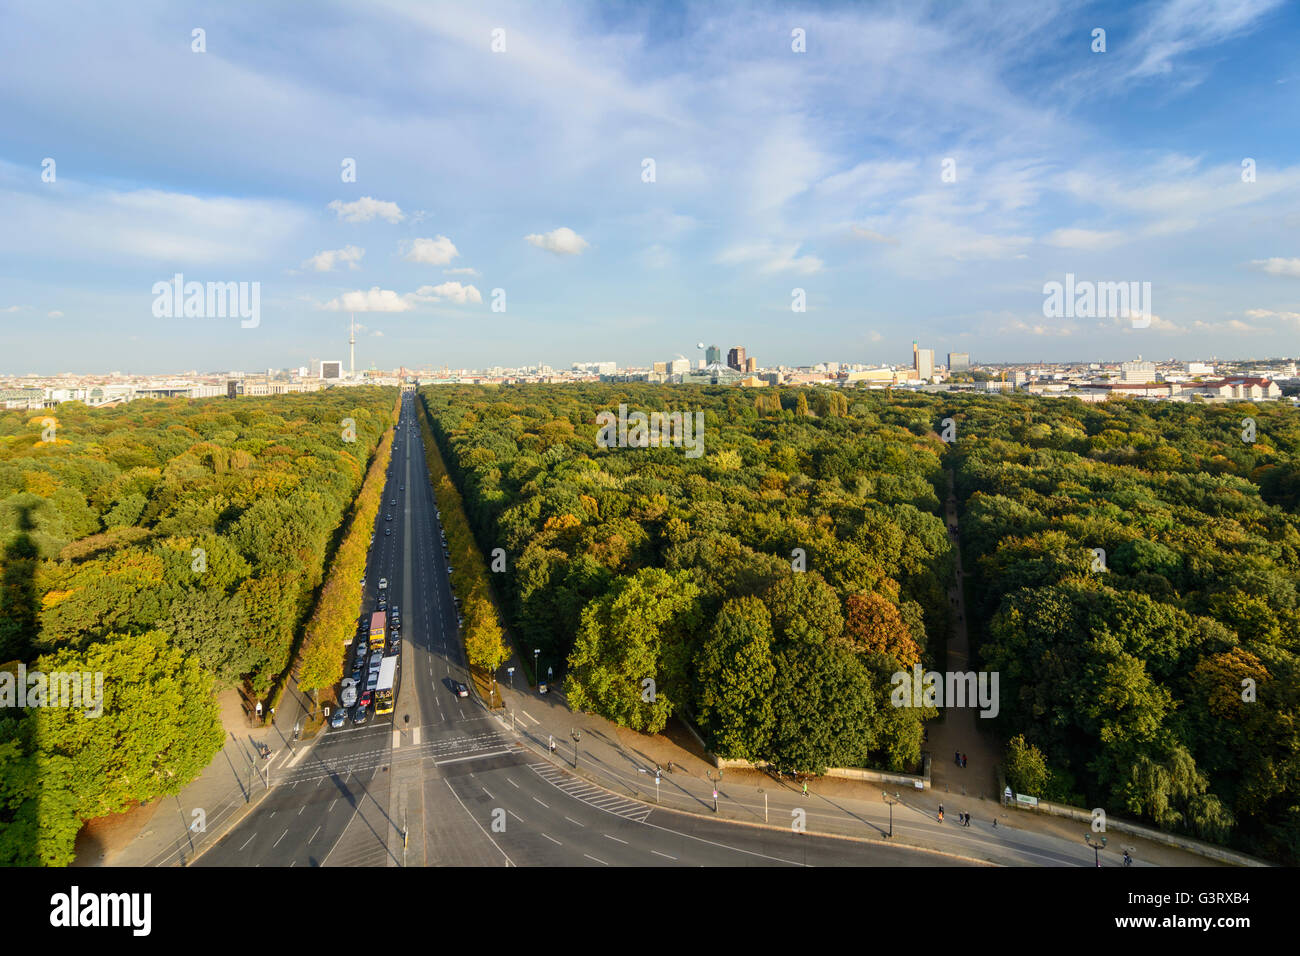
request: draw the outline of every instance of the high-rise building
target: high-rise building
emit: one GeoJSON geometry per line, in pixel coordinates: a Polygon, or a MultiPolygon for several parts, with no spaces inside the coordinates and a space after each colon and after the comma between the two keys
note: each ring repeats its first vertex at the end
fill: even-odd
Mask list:
{"type": "Polygon", "coordinates": [[[652,371],[657,374],[667,374],[668,370],[668,362],[657,361],[652,363],[652,371]]]}
{"type": "Polygon", "coordinates": [[[339,360],[322,360],[320,364],[320,379],[338,379],[342,378],[342,362],[339,360]]]}
{"type": "Polygon", "coordinates": [[[969,370],[970,366],[970,358],[969,353],[957,352],[948,352],[948,368],[950,372],[963,371],[969,370]]]}
{"type": "Polygon", "coordinates": [[[934,354],[933,349],[920,349],[914,340],[913,347],[914,358],[913,367],[915,377],[924,381],[928,381],[934,376],[934,354]]]}
{"type": "Polygon", "coordinates": [[[688,359],[684,358],[679,358],[671,360],[667,363],[667,371],[672,374],[684,374],[690,372],[690,363],[688,359]]]}
{"type": "Polygon", "coordinates": [[[721,362],[721,351],[717,345],[710,345],[706,350],[705,365],[717,364],[721,362]]]}
{"type": "Polygon", "coordinates": [[[744,371],[746,356],[744,347],[740,346],[736,346],[729,350],[727,360],[727,366],[738,371],[744,371]]]}
{"type": "Polygon", "coordinates": [[[747,357],[745,363],[745,371],[748,373],[753,373],[757,372],[757,363],[755,357],[747,357]]]}

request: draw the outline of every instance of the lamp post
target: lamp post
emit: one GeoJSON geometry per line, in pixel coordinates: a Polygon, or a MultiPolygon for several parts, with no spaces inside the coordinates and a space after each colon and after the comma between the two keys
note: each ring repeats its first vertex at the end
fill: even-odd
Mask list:
{"type": "Polygon", "coordinates": [[[509,684],[512,691],[513,689],[513,674],[515,669],[513,665],[507,667],[508,674],[509,678],[509,684]]]}
{"type": "Polygon", "coordinates": [[[1107,839],[1104,835],[1099,838],[1099,842],[1093,842],[1089,833],[1085,833],[1084,839],[1086,843],[1094,849],[1095,861],[1096,867],[1101,867],[1099,856],[1100,850],[1106,846],[1107,839]]]}
{"type": "Polygon", "coordinates": [[[900,802],[901,798],[900,794],[896,792],[892,796],[886,792],[882,792],[882,798],[889,806],[889,831],[886,838],[892,838],[893,833],[892,820],[893,813],[892,810],[894,804],[900,802]]]}
{"type": "Polygon", "coordinates": [[[718,811],[718,789],[722,779],[723,773],[720,768],[715,779],[712,771],[706,770],[706,776],[713,784],[713,808],[716,814],[718,811]]]}
{"type": "Polygon", "coordinates": [[[534,655],[535,661],[534,672],[536,681],[540,684],[539,658],[540,650],[539,648],[534,648],[534,655]]]}
{"type": "Polygon", "coordinates": [[[575,769],[577,769],[579,756],[578,745],[580,741],[582,734],[581,730],[574,727],[571,731],[571,737],[574,743],[575,753],[574,761],[575,769]]]}

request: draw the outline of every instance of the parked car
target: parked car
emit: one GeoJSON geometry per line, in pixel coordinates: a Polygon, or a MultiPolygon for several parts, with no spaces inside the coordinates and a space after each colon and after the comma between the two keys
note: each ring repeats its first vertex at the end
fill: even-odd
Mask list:
{"type": "Polygon", "coordinates": [[[366,642],[358,642],[355,653],[355,658],[358,663],[365,661],[367,654],[368,646],[366,642]]]}
{"type": "Polygon", "coordinates": [[[349,707],[356,703],[357,697],[357,682],[349,678],[345,678],[341,683],[341,692],[340,701],[344,707],[349,707]]]}
{"type": "Polygon", "coordinates": [[[339,707],[331,714],[330,721],[331,728],[337,729],[344,726],[348,715],[348,710],[343,707],[339,707]]]}
{"type": "Polygon", "coordinates": [[[382,651],[375,651],[370,657],[369,665],[371,670],[378,669],[382,662],[383,655],[382,651]]]}
{"type": "Polygon", "coordinates": [[[362,663],[358,662],[351,672],[352,679],[357,682],[359,687],[361,680],[364,675],[364,668],[362,663]]]}
{"type": "Polygon", "coordinates": [[[368,708],[372,702],[372,694],[370,691],[366,691],[359,697],[358,703],[363,707],[368,708]]]}
{"type": "Polygon", "coordinates": [[[352,708],[351,712],[352,716],[353,724],[357,726],[363,725],[366,721],[367,717],[367,709],[358,704],[352,708]]]}
{"type": "Polygon", "coordinates": [[[374,670],[369,672],[366,683],[365,688],[368,691],[373,691],[377,685],[379,674],[379,670],[374,670]]]}

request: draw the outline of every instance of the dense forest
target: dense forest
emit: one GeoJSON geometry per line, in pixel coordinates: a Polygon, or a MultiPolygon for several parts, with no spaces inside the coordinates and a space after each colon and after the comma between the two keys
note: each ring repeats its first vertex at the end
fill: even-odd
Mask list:
{"type": "Polygon", "coordinates": [[[1007,763],[1012,782],[1024,792],[1155,821],[1162,827],[1224,842],[1277,859],[1300,863],[1300,696],[1297,652],[1300,648],[1300,521],[1295,513],[1300,487],[1300,423],[1290,405],[1205,405],[1119,401],[1090,406],[1073,400],[987,399],[952,408],[959,436],[951,451],[962,505],[962,543],[972,617],[978,620],[981,664],[1001,673],[1003,735],[1014,740],[1007,763]]]}
{"type": "Polygon", "coordinates": [[[421,392],[482,548],[505,548],[511,563],[498,582],[525,660],[566,672],[570,703],[641,731],[658,732],[674,712],[692,717],[716,753],[807,771],[834,765],[914,766],[920,748],[922,711],[888,706],[888,675],[915,662],[942,669],[952,557],[939,506],[949,468],[955,474],[975,664],[1001,674],[1001,716],[993,723],[1007,746],[1007,778],[1021,792],[1127,816],[1290,862],[1300,862],[1300,747],[1296,656],[1300,619],[1300,427],[1291,406],[1108,402],[1097,406],[1055,398],[931,395],[901,392],[595,385],[490,389],[438,387],[421,392]],[[677,447],[604,447],[598,416],[621,405],[644,412],[704,412],[704,454],[693,458],[677,447]],[[955,440],[947,445],[936,434],[950,417],[955,440]]]}
{"type": "Polygon", "coordinates": [[[889,706],[889,675],[918,661],[934,662],[930,643],[946,634],[952,554],[941,512],[943,445],[925,399],[847,403],[845,394],[828,391],[754,392],[723,387],[593,386],[422,389],[440,448],[457,483],[484,554],[501,547],[509,558],[498,585],[528,663],[537,649],[540,669],[564,673],[570,703],[635,729],[656,733],[675,712],[691,715],[719,754],[805,770],[868,764],[912,768],[919,761],[923,711],[889,706]],[[684,447],[599,447],[597,414],[622,404],[634,411],[704,413],[703,454],[692,458],[684,447]]]}
{"type": "Polygon", "coordinates": [[[246,680],[261,695],[285,669],[340,528],[382,435],[395,419],[396,390],[372,387],[262,398],[144,401],[97,411],[72,403],[44,413],[0,412],[0,663],[9,670],[96,672],[103,675],[103,715],[55,707],[0,710],[0,864],[69,863],[75,834],[84,820],[178,791],[203,769],[223,743],[213,690],[246,680]]]}

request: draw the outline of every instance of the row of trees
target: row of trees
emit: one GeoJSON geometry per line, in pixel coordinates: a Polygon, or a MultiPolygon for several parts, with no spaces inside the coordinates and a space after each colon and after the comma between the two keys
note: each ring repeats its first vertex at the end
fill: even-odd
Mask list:
{"type": "Polygon", "coordinates": [[[1011,781],[1024,792],[1144,818],[1162,826],[1293,863],[1300,862],[1300,657],[1300,520],[1296,515],[1300,425],[1291,407],[1266,404],[1199,405],[1114,401],[1090,406],[1070,399],[971,399],[939,410],[958,420],[952,456],[963,509],[961,546],[972,575],[968,591],[981,663],[1000,672],[1003,700],[999,722],[1010,743],[1007,766],[1011,781]]]}
{"type": "Polygon", "coordinates": [[[81,821],[180,790],[205,766],[223,743],[214,690],[247,678],[260,695],[284,669],[341,523],[361,485],[367,462],[393,419],[393,389],[343,389],[265,399],[140,401],[107,410],[68,404],[46,414],[0,413],[0,658],[8,669],[102,673],[103,715],[56,707],[0,710],[0,864],[67,864],[81,821]]]}
{"type": "Polygon", "coordinates": [[[760,391],[692,386],[628,385],[507,388],[439,387],[422,390],[437,440],[483,550],[503,549],[509,564],[498,580],[514,630],[527,650],[538,650],[542,669],[566,670],[570,703],[647,732],[658,731],[674,712],[692,711],[717,752],[810,771],[837,764],[913,766],[920,757],[921,711],[888,706],[889,674],[927,655],[931,634],[944,635],[952,557],[939,503],[944,445],[933,433],[931,410],[923,399],[805,389],[760,391]],[[596,416],[623,404],[629,411],[704,413],[703,456],[689,457],[681,447],[602,447],[596,416]]]}

